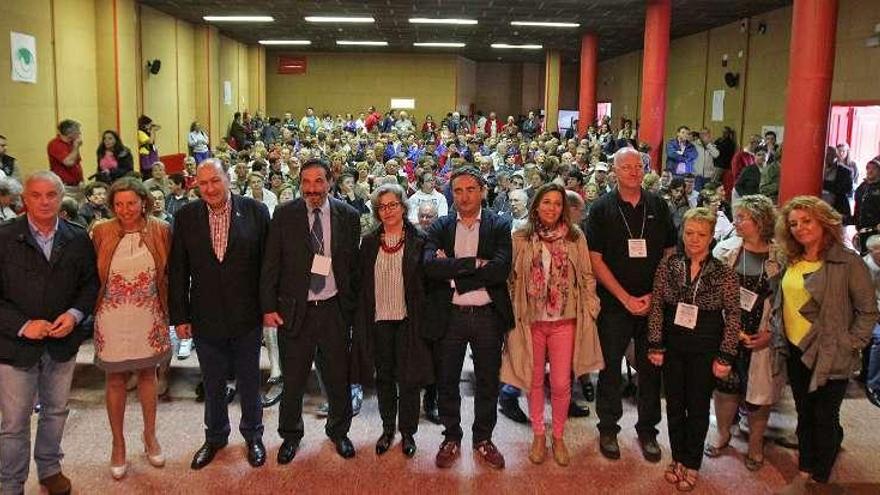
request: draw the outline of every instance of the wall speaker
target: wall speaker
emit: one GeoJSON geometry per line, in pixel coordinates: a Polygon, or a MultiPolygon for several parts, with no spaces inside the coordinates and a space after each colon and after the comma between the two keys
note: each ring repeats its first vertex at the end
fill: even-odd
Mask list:
{"type": "Polygon", "coordinates": [[[146,63],[146,67],[149,72],[154,75],[159,74],[161,67],[161,61],[157,59],[155,60],[148,60],[146,63]]]}
{"type": "Polygon", "coordinates": [[[731,88],[737,87],[739,82],[740,76],[738,73],[727,72],[724,76],[724,80],[727,86],[731,88]]]}

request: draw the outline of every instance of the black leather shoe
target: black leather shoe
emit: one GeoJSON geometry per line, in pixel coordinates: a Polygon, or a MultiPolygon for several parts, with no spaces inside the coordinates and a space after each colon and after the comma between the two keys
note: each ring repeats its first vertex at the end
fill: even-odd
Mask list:
{"type": "Polygon", "coordinates": [[[870,389],[866,387],[866,395],[870,403],[877,407],[880,407],[880,391],[870,389]]]}
{"type": "Polygon", "coordinates": [[[225,396],[227,404],[231,404],[233,401],[235,397],[237,390],[235,387],[227,386],[226,385],[225,396]]]}
{"type": "Polygon", "coordinates": [[[408,435],[404,434],[402,437],[402,445],[401,443],[403,453],[409,458],[412,458],[417,450],[415,441],[413,435],[408,435]]]}
{"type": "Polygon", "coordinates": [[[391,431],[385,430],[382,434],[377,441],[375,448],[377,455],[381,455],[387,452],[390,448],[395,436],[395,433],[392,429],[391,431]]]}
{"type": "Polygon", "coordinates": [[[341,437],[333,440],[337,453],[342,457],[346,459],[353,458],[355,455],[355,448],[350,440],[346,435],[341,437]]]}
{"type": "Polygon", "coordinates": [[[261,439],[257,439],[251,442],[248,442],[247,447],[248,447],[247,460],[252,467],[259,467],[265,464],[266,458],[266,453],[265,448],[261,439]]]}
{"type": "Polygon", "coordinates": [[[288,464],[295,458],[299,445],[299,441],[284,440],[277,454],[277,464],[282,465],[288,464]]]}
{"type": "Polygon", "coordinates": [[[191,469],[198,470],[208,465],[214,458],[217,452],[226,446],[226,442],[219,444],[212,444],[206,441],[195,454],[191,463],[191,469]]]}
{"type": "Polygon", "coordinates": [[[595,399],[595,388],[592,382],[587,379],[582,385],[582,390],[584,397],[587,402],[593,402],[595,399]]]}
{"type": "Polygon", "coordinates": [[[620,450],[616,434],[608,434],[600,433],[600,451],[606,459],[616,460],[620,458],[620,450]]]}
{"type": "Polygon", "coordinates": [[[662,454],[659,446],[654,436],[649,436],[640,436],[638,441],[645,459],[650,462],[655,463],[659,462],[662,458],[662,454]]]}
{"type": "Polygon", "coordinates": [[[280,380],[273,382],[271,379],[269,382],[270,386],[269,390],[261,397],[261,403],[263,408],[271,407],[281,401],[283,393],[283,385],[280,380]]]}
{"type": "Polygon", "coordinates": [[[568,413],[568,417],[573,418],[582,417],[586,417],[590,416],[590,411],[589,406],[579,404],[574,401],[571,401],[569,406],[568,413]]]}
{"type": "Polygon", "coordinates": [[[520,407],[517,399],[507,399],[501,398],[499,401],[499,409],[503,415],[516,422],[522,424],[527,424],[530,422],[528,416],[524,413],[520,407]]]}
{"type": "Polygon", "coordinates": [[[434,407],[430,409],[426,408],[425,413],[425,418],[432,423],[437,425],[441,424],[438,408],[434,407]]]}

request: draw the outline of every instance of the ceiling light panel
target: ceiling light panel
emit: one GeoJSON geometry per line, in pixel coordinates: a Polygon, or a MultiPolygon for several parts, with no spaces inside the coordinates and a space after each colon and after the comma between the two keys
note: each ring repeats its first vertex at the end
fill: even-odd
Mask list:
{"type": "Polygon", "coordinates": [[[412,46],[419,47],[425,47],[448,48],[462,48],[466,46],[466,43],[456,42],[414,42],[412,46]]]}
{"type": "Polygon", "coordinates": [[[474,25],[478,24],[478,21],[474,19],[443,18],[410,18],[409,22],[413,24],[440,24],[463,25],[474,25]]]}
{"type": "Polygon", "coordinates": [[[494,43],[490,47],[497,49],[523,49],[536,50],[541,49],[544,47],[539,44],[523,44],[515,45],[517,44],[498,43],[494,43]]]}
{"type": "Polygon", "coordinates": [[[274,40],[260,40],[258,44],[265,45],[311,45],[312,42],[309,40],[281,40],[278,39],[274,40]]]}
{"type": "Polygon", "coordinates": [[[371,16],[308,16],[304,17],[305,22],[318,23],[374,23],[375,19],[371,16]]]}
{"type": "Polygon", "coordinates": [[[580,26],[580,23],[565,22],[521,21],[512,21],[509,23],[513,26],[540,27],[567,28],[575,28],[580,26]]]}
{"type": "Polygon", "coordinates": [[[337,40],[335,44],[342,46],[388,46],[388,41],[368,41],[346,40],[337,40]]]}
{"type": "Polygon", "coordinates": [[[254,16],[234,15],[229,16],[203,16],[203,20],[210,22],[274,22],[274,18],[271,16],[254,16]]]}

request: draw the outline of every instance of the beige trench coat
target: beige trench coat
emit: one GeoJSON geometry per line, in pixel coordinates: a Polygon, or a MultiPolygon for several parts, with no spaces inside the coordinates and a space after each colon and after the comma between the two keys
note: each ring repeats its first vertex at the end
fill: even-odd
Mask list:
{"type": "MultiPolygon", "coordinates": [[[[508,285],[515,310],[515,328],[507,334],[502,356],[501,381],[524,390],[530,390],[533,370],[533,350],[531,332],[532,317],[529,310],[527,287],[534,247],[539,246],[520,233],[513,233],[513,263],[508,285]]],[[[577,241],[566,243],[573,276],[570,280],[569,305],[574,305],[576,323],[572,366],[576,377],[600,370],[604,365],[596,323],[600,305],[596,290],[596,280],[592,270],[586,238],[581,234],[577,241]]]]}

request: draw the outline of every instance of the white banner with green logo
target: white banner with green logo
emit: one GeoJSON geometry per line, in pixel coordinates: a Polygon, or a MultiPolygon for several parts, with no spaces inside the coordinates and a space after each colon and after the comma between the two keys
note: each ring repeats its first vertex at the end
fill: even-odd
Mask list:
{"type": "Polygon", "coordinates": [[[11,76],[13,81],[32,83],[37,83],[37,70],[36,47],[35,38],[31,35],[15,32],[11,32],[11,76]]]}

